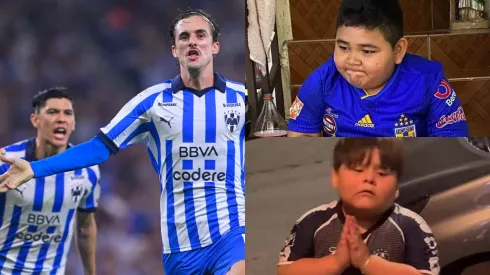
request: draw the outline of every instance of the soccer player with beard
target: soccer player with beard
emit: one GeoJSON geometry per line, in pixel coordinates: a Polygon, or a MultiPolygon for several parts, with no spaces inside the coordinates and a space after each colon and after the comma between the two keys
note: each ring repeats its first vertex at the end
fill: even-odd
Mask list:
{"type": "Polygon", "coordinates": [[[149,158],[160,180],[161,227],[163,246],[163,263],[166,274],[207,274],[226,275],[245,274],[245,167],[244,163],[245,119],[245,88],[243,84],[230,81],[214,71],[213,56],[219,53],[219,27],[208,14],[200,10],[190,10],[179,15],[171,25],[170,34],[173,55],[180,63],[180,75],[148,88],[136,96],[126,104],[109,124],[102,128],[92,140],[74,147],[55,157],[31,163],[18,159],[0,157],[4,161],[13,165],[6,173],[0,176],[0,191],[5,191],[16,187],[32,177],[39,177],[87,166],[103,163],[113,154],[136,143],[146,141],[149,158]]]}

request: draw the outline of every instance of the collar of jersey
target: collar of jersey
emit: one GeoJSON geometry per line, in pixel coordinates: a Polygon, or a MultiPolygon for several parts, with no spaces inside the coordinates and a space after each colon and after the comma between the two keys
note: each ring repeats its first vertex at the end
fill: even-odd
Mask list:
{"type": "MultiPolygon", "coordinates": [[[[25,156],[25,160],[29,162],[36,161],[38,160],[35,153],[36,151],[36,138],[32,138],[27,142],[26,147],[25,156]]],[[[68,144],[67,149],[71,147],[71,144],[68,144]]]]}
{"type": "Polygon", "coordinates": [[[366,93],[363,89],[357,88],[354,87],[356,91],[360,94],[362,100],[366,99],[369,100],[374,100],[378,98],[388,90],[390,90],[396,81],[400,70],[400,65],[395,65],[395,70],[393,74],[387,83],[380,92],[374,95],[370,95],[366,93]]]}
{"type": "Polygon", "coordinates": [[[212,87],[206,88],[202,90],[198,90],[191,88],[185,86],[182,79],[181,75],[179,75],[172,80],[171,86],[173,93],[176,93],[180,91],[185,89],[191,91],[196,94],[203,94],[212,89],[216,89],[222,92],[223,93],[225,93],[226,89],[226,81],[223,76],[222,76],[218,73],[214,73],[214,83],[212,87]]]}
{"type": "MultiPolygon", "coordinates": [[[[361,236],[363,240],[367,238],[371,233],[382,225],[390,216],[393,212],[395,208],[394,204],[391,207],[382,214],[380,218],[374,225],[361,235],[361,236]]],[[[335,208],[337,214],[339,219],[341,220],[342,224],[345,224],[345,217],[342,208],[342,204],[343,204],[341,200],[339,200],[335,208]]]]}

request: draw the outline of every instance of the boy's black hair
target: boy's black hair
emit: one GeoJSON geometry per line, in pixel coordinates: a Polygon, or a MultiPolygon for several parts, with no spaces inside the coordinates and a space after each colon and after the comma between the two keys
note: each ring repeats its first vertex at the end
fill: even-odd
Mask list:
{"type": "Polygon", "coordinates": [[[396,138],[345,138],[338,141],[334,149],[333,158],[333,167],[337,172],[342,165],[352,169],[359,165],[364,166],[370,165],[371,156],[373,149],[378,149],[380,154],[381,168],[395,173],[398,180],[402,176],[404,159],[403,147],[400,140],[396,138]]]}
{"type": "Polygon", "coordinates": [[[55,88],[51,88],[38,92],[32,99],[32,106],[34,110],[35,113],[39,113],[40,109],[44,107],[49,99],[55,98],[60,99],[64,98],[69,100],[73,105],[74,101],[74,100],[72,96],[68,93],[68,89],[65,87],[53,87],[55,88]]]}
{"type": "Polygon", "coordinates": [[[170,27],[169,34],[170,40],[171,38],[172,45],[175,45],[175,27],[177,23],[183,19],[188,18],[192,16],[199,16],[203,17],[207,21],[210,26],[212,32],[212,36],[213,42],[218,42],[219,37],[220,33],[219,26],[209,14],[204,11],[200,9],[188,9],[188,10],[180,14],[172,23],[170,27]]]}
{"type": "Polygon", "coordinates": [[[351,27],[361,27],[370,30],[379,29],[389,43],[394,47],[403,36],[404,32],[403,27],[403,13],[398,0],[343,0],[339,9],[337,21],[337,29],[342,26],[351,27]]]}

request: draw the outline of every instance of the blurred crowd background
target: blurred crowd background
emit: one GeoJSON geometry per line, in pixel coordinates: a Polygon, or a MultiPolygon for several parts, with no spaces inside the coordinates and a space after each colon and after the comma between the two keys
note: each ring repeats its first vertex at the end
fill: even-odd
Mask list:
{"type": "MultiPolygon", "coordinates": [[[[152,85],[176,76],[178,72],[178,65],[171,53],[168,31],[171,23],[178,14],[190,7],[203,9],[213,16],[221,28],[221,50],[215,61],[216,71],[221,72],[229,79],[244,83],[245,39],[245,0],[214,1],[184,0],[159,1],[155,0],[108,0],[100,1],[66,0],[10,1],[0,0],[0,147],[34,136],[35,132],[29,121],[31,110],[30,100],[37,91],[56,86],[66,86],[74,93],[77,127],[70,141],[75,144],[91,139],[100,127],[108,123],[124,104],[139,92],[152,85]]],[[[148,159],[144,145],[137,145],[120,153],[101,166],[102,191],[97,220],[99,230],[97,254],[99,275],[162,274],[158,181],[148,159]]],[[[66,274],[83,274],[78,255],[73,244],[70,255],[66,274]]]]}

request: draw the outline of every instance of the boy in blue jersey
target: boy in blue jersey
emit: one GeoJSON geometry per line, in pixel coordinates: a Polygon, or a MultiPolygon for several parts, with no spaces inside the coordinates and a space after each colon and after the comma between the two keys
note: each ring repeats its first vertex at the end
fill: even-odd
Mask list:
{"type": "MultiPolygon", "coordinates": [[[[65,274],[65,269],[67,258],[71,245],[76,213],[76,239],[85,274],[96,275],[96,265],[95,256],[97,231],[94,215],[98,203],[99,193],[99,170],[96,165],[88,168],[56,174],[52,176],[36,178],[15,189],[0,195],[0,274],[65,274]]],[[[30,161],[40,160],[61,153],[69,147],[68,140],[75,127],[75,118],[71,97],[64,88],[53,88],[38,93],[32,100],[34,112],[31,116],[31,123],[37,130],[36,138],[25,140],[5,147],[5,154],[9,157],[17,157],[30,161]]],[[[0,162],[0,173],[4,173],[9,168],[9,164],[0,162]]]]}
{"type": "Polygon", "coordinates": [[[403,36],[403,15],[398,1],[366,0],[344,0],[341,4],[338,16],[335,50],[333,56],[325,63],[318,68],[306,79],[290,109],[290,118],[288,128],[288,137],[319,136],[367,136],[387,136],[404,137],[427,136],[446,136],[465,137],[469,135],[466,119],[462,106],[455,92],[443,74],[442,64],[406,53],[408,42],[403,36]]]}
{"type": "Polygon", "coordinates": [[[245,275],[245,180],[244,147],[245,88],[243,84],[231,82],[213,70],[213,56],[219,52],[219,27],[204,11],[190,10],[176,18],[171,27],[172,52],[180,65],[180,75],[149,88],[137,95],[125,105],[111,122],[107,125],[90,141],[71,148],[58,156],[41,161],[29,163],[19,159],[0,157],[0,159],[13,165],[4,175],[0,175],[0,192],[16,187],[32,177],[38,177],[85,166],[103,163],[110,155],[139,142],[146,141],[150,160],[160,179],[161,228],[163,247],[163,263],[166,274],[190,274],[245,275]]]}

